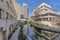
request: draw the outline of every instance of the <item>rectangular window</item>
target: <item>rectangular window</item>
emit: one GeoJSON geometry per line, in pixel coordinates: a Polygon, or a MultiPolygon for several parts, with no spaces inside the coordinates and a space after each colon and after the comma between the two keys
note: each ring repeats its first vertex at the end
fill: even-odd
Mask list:
{"type": "Polygon", "coordinates": [[[24,18],[22,14],[21,16],[22,20],[24,18]]]}
{"type": "Polygon", "coordinates": [[[10,20],[12,20],[12,16],[10,14],[10,20]]]}
{"type": "Polygon", "coordinates": [[[3,2],[3,0],[0,1],[3,2]]]}
{"type": "Polygon", "coordinates": [[[0,8],[0,20],[2,17],[2,10],[0,8]]]}
{"type": "Polygon", "coordinates": [[[10,14],[6,13],[6,19],[9,19],[9,15],[10,14]]]}
{"type": "Polygon", "coordinates": [[[7,6],[9,10],[9,3],[7,1],[7,6]]]}

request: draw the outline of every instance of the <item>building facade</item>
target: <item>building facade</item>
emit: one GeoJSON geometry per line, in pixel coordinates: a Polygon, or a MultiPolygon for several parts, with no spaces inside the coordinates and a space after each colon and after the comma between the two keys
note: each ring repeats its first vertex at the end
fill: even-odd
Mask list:
{"type": "MultiPolygon", "coordinates": [[[[51,6],[45,3],[43,3],[37,7],[35,10],[34,9],[31,18],[33,20],[33,22],[38,23],[38,24],[42,24],[45,25],[45,26],[42,26],[42,27],[45,27],[46,26],[46,29],[47,27],[52,27],[52,28],[60,28],[59,26],[56,25],[56,23],[60,21],[60,14],[58,14],[59,13],[52,10],[52,7],[51,6]],[[47,25],[47,26],[46,25],[47,25]]],[[[59,36],[58,36],[59,34],[58,33],[53,33],[53,32],[45,31],[45,30],[42,30],[38,28],[34,28],[34,30],[33,30],[35,32],[35,34],[38,34],[37,38],[38,37],[38,40],[58,40],[58,38],[60,38],[59,36]],[[42,37],[43,36],[43,37],[42,37]]],[[[41,26],[41,25],[40,26],[41,26]]]]}
{"type": "Polygon", "coordinates": [[[8,40],[10,33],[11,35],[15,27],[16,26],[14,26],[17,21],[17,17],[15,9],[13,3],[13,1],[16,1],[14,0],[0,0],[0,40],[8,40]]]}
{"type": "Polygon", "coordinates": [[[20,20],[21,16],[20,18],[21,13],[20,4],[16,3],[17,2],[12,0],[14,7],[16,12],[17,20],[20,20]]]}
{"type": "Polygon", "coordinates": [[[22,15],[20,15],[24,17],[22,18],[28,18],[28,8],[26,3],[23,3],[22,8],[22,15]]]}
{"type": "Polygon", "coordinates": [[[33,19],[39,23],[40,23],[48,25],[52,27],[56,24],[55,23],[60,21],[60,14],[56,13],[58,12],[53,11],[51,6],[45,3],[43,3],[37,7],[33,12],[32,15],[33,13],[33,19]],[[41,22],[39,22],[39,21],[40,21],[41,22]]]}

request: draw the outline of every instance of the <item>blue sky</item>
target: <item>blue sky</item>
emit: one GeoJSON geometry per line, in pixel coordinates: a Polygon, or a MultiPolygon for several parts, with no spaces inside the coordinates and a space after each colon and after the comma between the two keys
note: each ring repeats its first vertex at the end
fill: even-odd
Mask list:
{"type": "Polygon", "coordinates": [[[42,3],[44,2],[52,6],[52,9],[58,12],[60,12],[60,0],[17,0],[15,1],[21,5],[24,3],[26,3],[28,5],[29,13],[28,11],[29,15],[30,17],[32,15],[32,11],[38,6],[42,3]]]}

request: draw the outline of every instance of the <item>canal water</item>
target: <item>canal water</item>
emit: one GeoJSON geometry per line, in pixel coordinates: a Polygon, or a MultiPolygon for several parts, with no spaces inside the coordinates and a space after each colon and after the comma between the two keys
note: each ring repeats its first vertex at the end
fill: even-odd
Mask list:
{"type": "MultiPolygon", "coordinates": [[[[34,35],[33,31],[30,25],[28,25],[28,40],[36,40],[35,36],[34,35]]],[[[59,35],[53,40],[60,40],[60,35],[59,35]]]]}
{"type": "Polygon", "coordinates": [[[35,38],[33,32],[33,31],[30,25],[28,25],[28,39],[31,40],[35,40],[35,38]]]}

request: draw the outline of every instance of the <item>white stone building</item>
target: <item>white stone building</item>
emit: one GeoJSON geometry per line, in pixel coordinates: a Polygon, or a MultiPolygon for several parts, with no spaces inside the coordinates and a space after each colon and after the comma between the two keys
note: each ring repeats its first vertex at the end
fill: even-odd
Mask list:
{"type": "Polygon", "coordinates": [[[42,4],[37,7],[37,8],[33,10],[32,17],[35,21],[36,22],[48,25],[52,27],[57,23],[55,22],[59,22],[60,20],[60,14],[56,13],[58,12],[53,11],[51,6],[45,3],[42,3],[42,4]]]}

